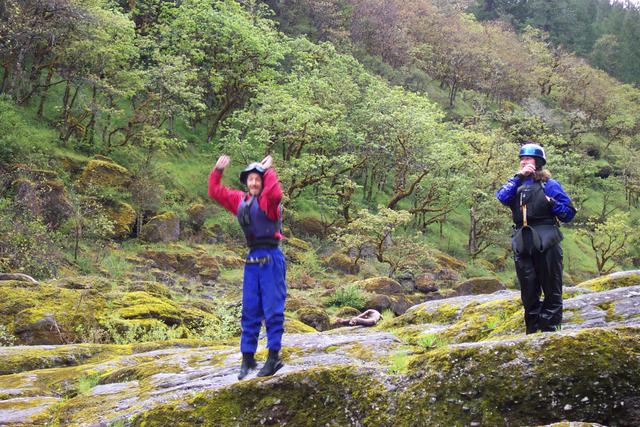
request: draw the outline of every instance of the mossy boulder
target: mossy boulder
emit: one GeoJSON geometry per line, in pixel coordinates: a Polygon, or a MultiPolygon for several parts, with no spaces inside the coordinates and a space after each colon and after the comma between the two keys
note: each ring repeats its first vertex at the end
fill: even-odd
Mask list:
{"type": "Polygon", "coordinates": [[[183,403],[173,403],[158,407],[134,418],[132,426],[163,426],[168,425],[181,426],[204,425],[296,425],[300,426],[315,425],[390,425],[392,418],[389,412],[385,386],[376,378],[375,371],[349,366],[315,368],[279,377],[276,381],[241,381],[227,388],[202,393],[183,403]]]}
{"type": "Polygon", "coordinates": [[[284,324],[285,334],[304,333],[308,333],[317,332],[317,330],[311,326],[308,325],[298,320],[286,315],[284,324]]]}
{"type": "Polygon", "coordinates": [[[137,214],[133,207],[127,203],[111,199],[107,200],[103,199],[101,202],[105,215],[113,224],[113,237],[117,239],[125,238],[131,234],[137,218],[137,214]]]}
{"type": "Polygon", "coordinates": [[[440,265],[448,269],[459,271],[464,270],[466,266],[464,262],[450,255],[443,252],[438,251],[434,251],[433,255],[434,257],[440,265]]]}
{"type": "Polygon", "coordinates": [[[357,274],[360,270],[359,265],[355,264],[354,263],[352,258],[340,252],[336,252],[327,258],[324,262],[325,265],[332,270],[340,272],[347,274],[357,274]]]}
{"type": "Polygon", "coordinates": [[[330,321],[329,316],[325,310],[321,308],[317,307],[303,307],[296,312],[297,319],[305,324],[310,326],[319,331],[323,331],[329,328],[330,321]]]}
{"type": "Polygon", "coordinates": [[[78,340],[77,331],[78,325],[96,325],[95,316],[105,309],[106,301],[99,291],[93,289],[83,290],[61,288],[47,283],[34,284],[18,281],[0,281],[0,323],[6,325],[8,332],[19,338],[20,344],[58,344],[78,340]]]}
{"type": "Polygon", "coordinates": [[[14,202],[17,206],[35,216],[40,217],[47,226],[53,229],[57,229],[66,219],[70,217],[72,210],[63,182],[57,179],[37,180],[33,181],[27,178],[20,177],[13,182],[13,188],[15,192],[14,202]]]}
{"type": "Polygon", "coordinates": [[[190,206],[187,210],[187,219],[186,223],[190,228],[196,232],[199,232],[203,228],[206,218],[207,211],[205,205],[199,203],[195,203],[190,206]]]}
{"type": "Polygon", "coordinates": [[[640,419],[636,406],[640,384],[640,331],[637,327],[613,329],[590,329],[574,333],[548,334],[509,341],[473,345],[441,347],[416,358],[409,367],[416,381],[398,396],[396,419],[397,425],[540,425],[566,419],[587,420],[608,425],[638,425],[640,419]]]}
{"type": "Polygon", "coordinates": [[[381,312],[387,309],[391,310],[396,315],[400,315],[406,312],[408,308],[412,306],[412,302],[403,295],[394,295],[372,294],[365,304],[365,309],[373,309],[381,312]]]}
{"type": "Polygon", "coordinates": [[[497,277],[476,277],[467,280],[459,284],[454,288],[456,295],[462,296],[465,295],[471,295],[488,294],[506,289],[506,287],[497,277]]]}
{"type": "Polygon", "coordinates": [[[87,162],[82,173],[78,179],[78,183],[81,188],[99,187],[124,188],[130,184],[131,178],[131,174],[126,168],[114,162],[110,159],[105,157],[98,159],[93,159],[87,162]]]}
{"type": "Polygon", "coordinates": [[[356,282],[358,286],[368,292],[373,293],[385,295],[399,295],[404,293],[403,287],[396,280],[386,277],[375,277],[356,282]]]}
{"type": "MultiPolygon", "coordinates": [[[[199,279],[202,283],[210,284],[216,281],[220,274],[220,257],[211,256],[203,252],[199,252],[195,253],[191,252],[149,250],[141,253],[145,260],[151,260],[151,267],[199,279]]],[[[228,258],[228,265],[238,265],[239,263],[236,258],[228,258]]]]}
{"type": "Polygon", "coordinates": [[[168,325],[177,325],[181,323],[181,316],[180,309],[176,303],[165,298],[154,296],[144,291],[126,292],[117,302],[122,306],[114,312],[115,314],[123,319],[147,319],[151,318],[160,320],[168,325]]]}
{"type": "Polygon", "coordinates": [[[640,285],[640,270],[633,270],[629,271],[618,272],[588,280],[577,285],[580,288],[589,289],[595,291],[604,291],[622,287],[626,287],[640,285]]]}
{"type": "Polygon", "coordinates": [[[297,219],[291,222],[291,226],[292,232],[296,235],[303,237],[308,237],[325,238],[325,227],[323,223],[318,219],[310,217],[303,218],[297,219]]]}
{"type": "Polygon", "coordinates": [[[414,286],[416,290],[420,292],[425,293],[437,292],[439,288],[436,279],[436,275],[433,273],[424,273],[416,276],[414,286]]]}
{"type": "Polygon", "coordinates": [[[164,242],[164,243],[177,241],[180,237],[180,219],[174,212],[166,212],[150,219],[147,223],[142,226],[141,235],[140,234],[141,239],[147,242],[154,243],[164,242]]]}

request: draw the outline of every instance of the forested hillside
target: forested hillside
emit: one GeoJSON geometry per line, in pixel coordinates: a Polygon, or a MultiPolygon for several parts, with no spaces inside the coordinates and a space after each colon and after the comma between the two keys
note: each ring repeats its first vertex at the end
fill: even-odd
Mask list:
{"type": "MultiPolygon", "coordinates": [[[[5,2],[2,11],[2,159],[5,169],[16,163],[63,172],[65,162],[105,154],[131,171],[126,191],[114,191],[100,185],[81,188],[68,168],[60,177],[72,195],[54,224],[44,218],[46,240],[59,250],[46,250],[53,274],[71,248],[55,234],[78,227],[78,213],[98,200],[132,205],[138,224],[124,238],[135,238],[149,217],[170,209],[184,218],[189,203],[203,202],[207,171],[218,154],[228,151],[240,166],[267,153],[274,154],[285,185],[287,216],[293,221],[313,217],[321,221],[324,237],[341,236],[339,242],[377,238],[352,222],[371,215],[398,233],[396,249],[404,243],[438,247],[464,259],[487,258],[492,264],[508,256],[508,216],[493,199],[493,191],[515,170],[518,144],[531,138],[546,146],[551,172],[566,186],[580,212],[568,234],[569,272],[582,276],[623,266],[627,256],[639,256],[632,234],[639,191],[638,130],[640,99],[638,88],[621,83],[566,49],[589,55],[568,32],[559,40],[557,27],[540,21],[542,16],[564,17],[536,2],[516,7],[508,2],[459,3],[431,1],[381,2],[364,0],[253,2],[157,2],[61,1],[5,2]],[[484,20],[464,13],[465,6],[484,20]]],[[[25,224],[26,241],[35,238],[39,218],[27,218],[15,211],[10,191],[3,206],[4,231],[11,233],[15,223],[25,224]]],[[[592,19],[571,12],[606,34],[599,21],[615,13],[637,23],[637,11],[633,6],[599,5],[603,12],[592,19]]],[[[16,255],[15,239],[7,239],[3,250],[6,269],[24,269],[33,255],[16,255]]],[[[100,218],[93,218],[77,247],[110,237],[100,218]]],[[[377,254],[393,271],[404,267],[389,254],[377,254]]],[[[564,10],[575,10],[578,4],[568,3],[564,10]]],[[[626,50],[623,56],[630,61],[635,55],[626,50]]]]}
{"type": "MultiPolygon", "coordinates": [[[[541,425],[566,420],[625,426],[640,424],[638,357],[640,274],[640,261],[640,87],[640,11],[634,4],[601,0],[526,0],[0,0],[0,425],[84,425],[541,425]],[[222,184],[241,189],[239,171],[270,154],[282,185],[283,242],[287,273],[282,370],[266,381],[252,376],[237,383],[243,281],[247,244],[237,219],[208,198],[208,175],[221,154],[232,156],[222,184]],[[543,145],[552,177],[560,182],[578,210],[573,222],[562,224],[564,260],[564,317],[547,332],[525,335],[524,312],[511,250],[511,212],[496,200],[496,191],[517,172],[520,146],[530,140],[543,145]],[[340,327],[367,308],[379,311],[383,319],[375,328],[340,327]]],[[[261,339],[256,359],[267,357],[261,339]]]]}

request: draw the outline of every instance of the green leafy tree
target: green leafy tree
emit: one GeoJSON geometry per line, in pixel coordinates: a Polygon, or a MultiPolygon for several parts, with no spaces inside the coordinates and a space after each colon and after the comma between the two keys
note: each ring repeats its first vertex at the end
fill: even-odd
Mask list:
{"type": "Polygon", "coordinates": [[[630,247],[637,241],[637,237],[633,229],[629,224],[629,214],[624,212],[616,212],[608,217],[604,222],[600,222],[596,219],[592,219],[588,220],[585,227],[579,230],[579,234],[587,239],[594,253],[597,271],[600,275],[607,274],[610,272],[623,261],[625,256],[629,253],[630,247]]]}

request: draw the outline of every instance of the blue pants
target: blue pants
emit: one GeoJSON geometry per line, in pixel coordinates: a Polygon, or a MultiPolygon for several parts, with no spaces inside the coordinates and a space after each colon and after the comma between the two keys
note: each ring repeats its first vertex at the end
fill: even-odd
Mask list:
{"type": "Polygon", "coordinates": [[[270,260],[263,264],[246,264],[244,270],[241,324],[242,328],[241,341],[241,353],[255,353],[262,321],[265,320],[267,335],[267,347],[271,350],[279,351],[281,347],[281,340],[284,329],[284,310],[286,295],[286,268],[284,256],[280,248],[258,248],[250,251],[249,257],[258,258],[269,256],[270,260]]]}

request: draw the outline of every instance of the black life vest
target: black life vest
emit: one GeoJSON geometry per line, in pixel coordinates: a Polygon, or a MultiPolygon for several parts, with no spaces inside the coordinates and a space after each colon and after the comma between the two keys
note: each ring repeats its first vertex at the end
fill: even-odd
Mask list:
{"type": "Polygon", "coordinates": [[[243,230],[248,246],[252,249],[260,247],[274,247],[279,245],[280,241],[275,235],[281,231],[282,222],[281,217],[275,221],[271,220],[263,210],[259,206],[258,199],[254,196],[242,200],[237,212],[237,218],[243,230]]]}
{"type": "Polygon", "coordinates": [[[527,224],[531,226],[543,224],[556,225],[555,215],[551,212],[551,205],[547,199],[544,190],[544,183],[538,181],[528,185],[522,185],[517,189],[516,196],[510,206],[512,213],[512,218],[515,225],[518,228],[522,227],[524,223],[523,213],[526,208],[527,224]]]}
{"type": "Polygon", "coordinates": [[[521,185],[516,192],[516,196],[510,205],[514,226],[514,232],[512,236],[512,249],[516,255],[527,253],[542,252],[561,241],[563,236],[558,226],[557,220],[551,210],[551,206],[544,192],[545,183],[538,181],[530,185],[521,185]],[[526,211],[526,219],[524,216],[526,211]]]}

